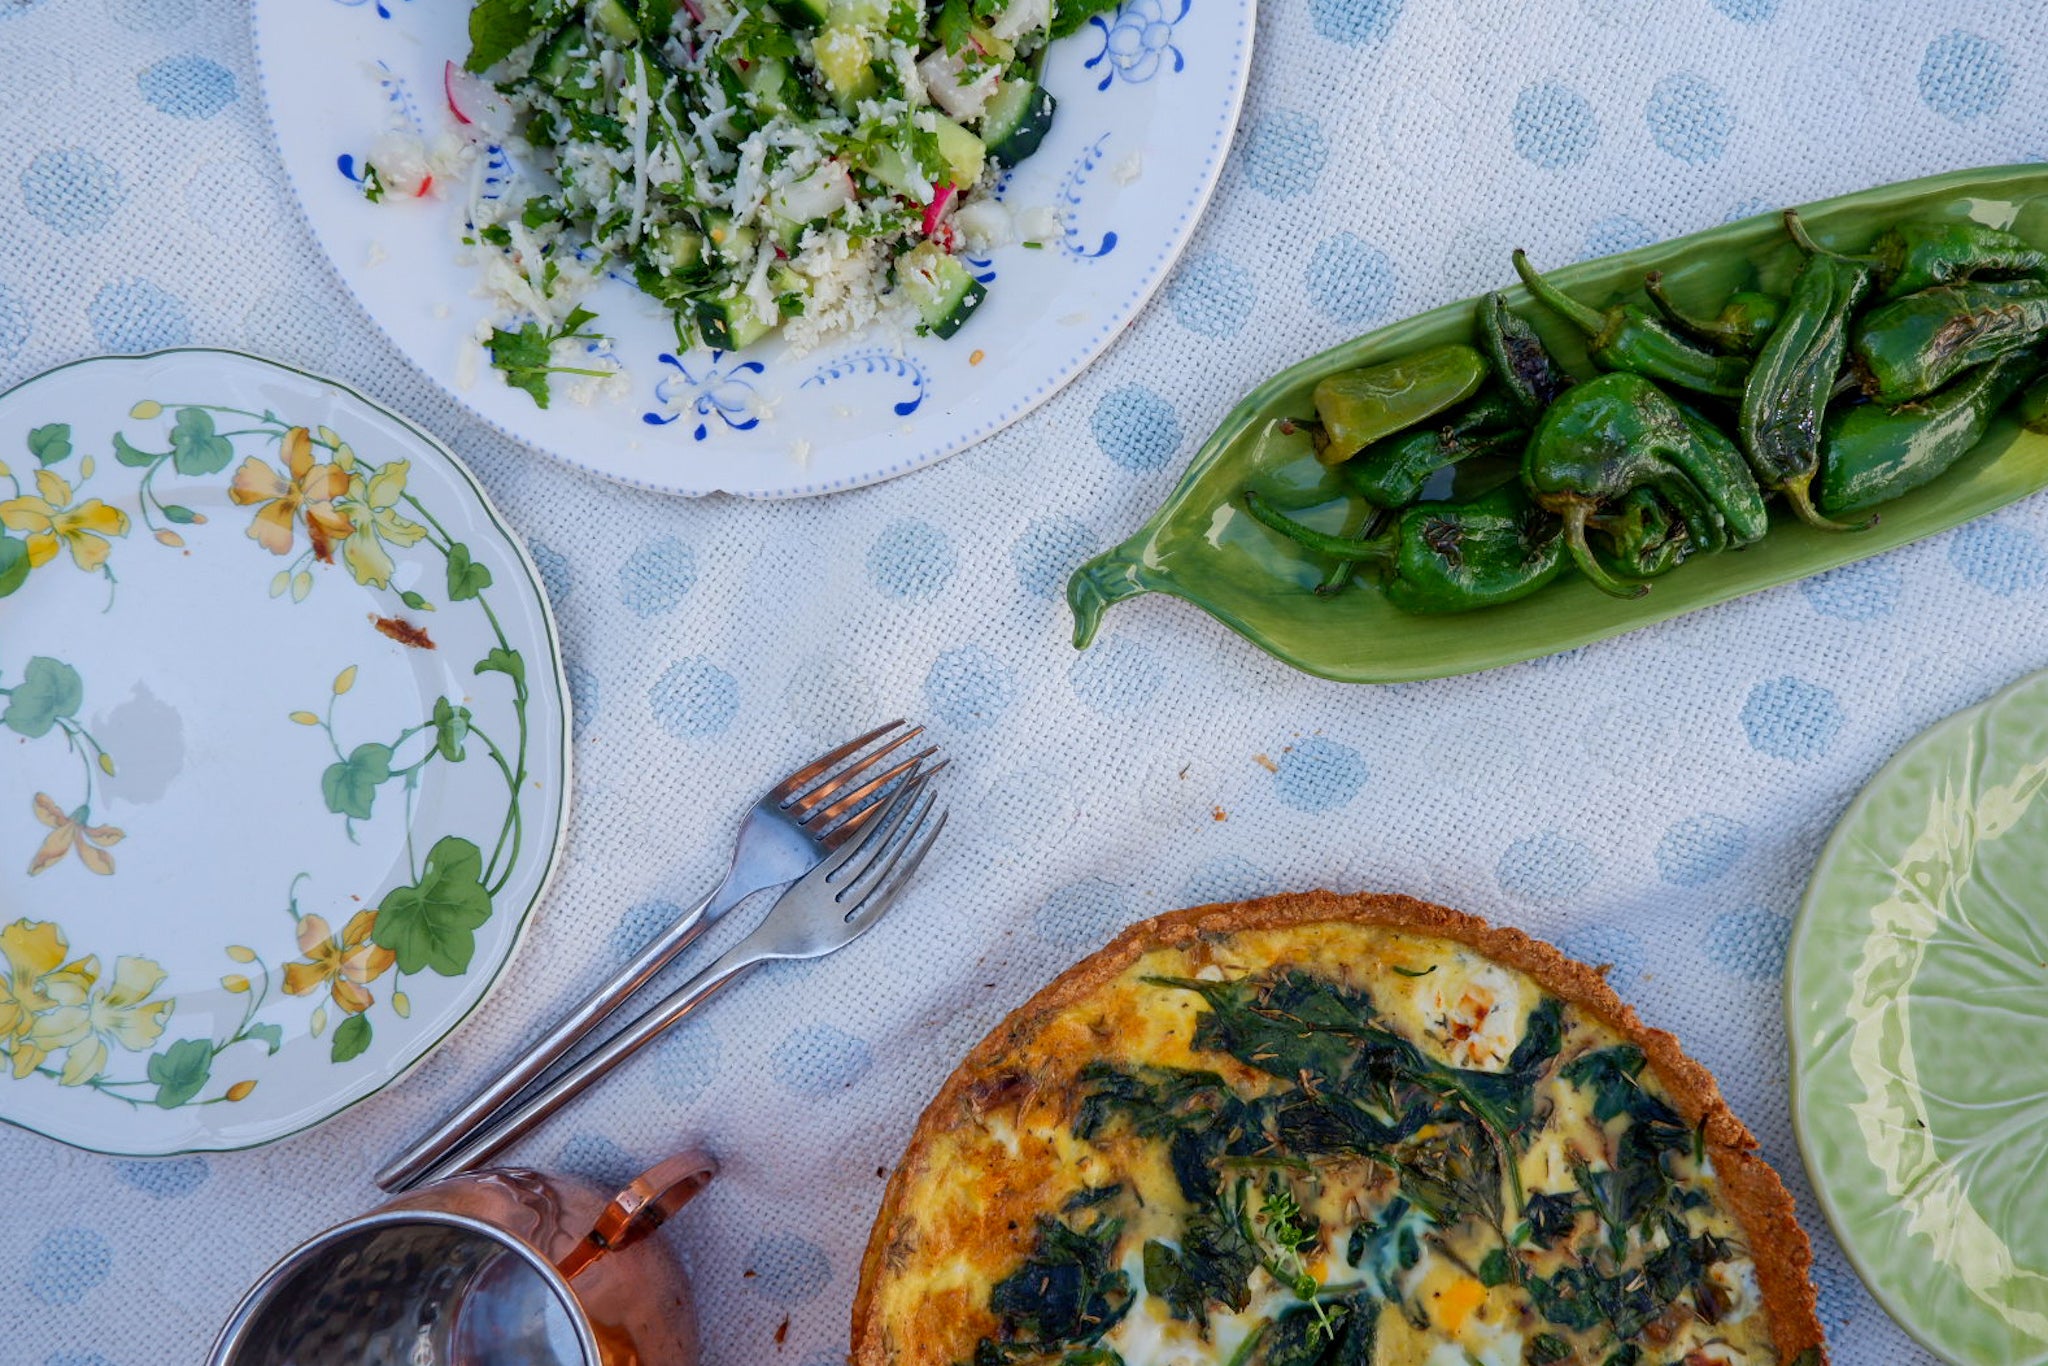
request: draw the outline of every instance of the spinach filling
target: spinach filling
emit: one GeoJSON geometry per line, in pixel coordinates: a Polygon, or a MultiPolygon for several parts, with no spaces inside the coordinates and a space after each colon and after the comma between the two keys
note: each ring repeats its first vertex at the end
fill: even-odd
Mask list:
{"type": "MultiPolygon", "coordinates": [[[[1231,982],[1155,977],[1150,984],[1200,995],[1193,1048],[1227,1055],[1283,1084],[1243,1095],[1214,1071],[1096,1062],[1081,1069],[1073,1136],[1091,1142],[1117,1129],[1162,1144],[1187,1212],[1176,1243],[1153,1238],[1142,1246],[1143,1288],[1206,1335],[1212,1312],[1241,1313],[1250,1304],[1252,1273],[1261,1268],[1296,1299],[1240,1346],[1230,1366],[1371,1366],[1381,1305],[1393,1305],[1420,1328],[1430,1321],[1421,1306],[1402,1304],[1402,1278],[1455,1226],[1476,1222],[1496,1243],[1470,1270],[1485,1286],[1517,1282],[1548,1326],[1609,1343],[1616,1366],[1640,1360],[1630,1340],[1689,1295],[1691,1312],[1710,1324],[1725,1316],[1728,1299],[1707,1273],[1736,1252],[1725,1239],[1691,1233],[1685,1215],[1708,1198],[1681,1183],[1670,1162],[1702,1156],[1701,1135],[1640,1083],[1645,1057],[1629,1044],[1594,1050],[1557,1066],[1565,1031],[1561,1001],[1543,998],[1502,1072],[1479,1072],[1438,1062],[1382,1021],[1368,994],[1292,969],[1231,982]],[[1574,1163],[1575,1192],[1522,1193],[1516,1157],[1549,1120],[1536,1095],[1550,1074],[1591,1095],[1593,1118],[1604,1125],[1624,1116],[1605,1169],[1574,1163]],[[1397,1192],[1342,1243],[1342,1266],[1323,1284],[1306,1267],[1322,1233],[1295,1194],[1317,1181],[1318,1165],[1364,1159],[1392,1171],[1397,1192]],[[1517,1250],[1564,1251],[1566,1264],[1544,1277],[1517,1250]],[[1590,1234],[1579,1237],[1584,1213],[1594,1215],[1590,1234]]],[[[1073,1223],[1042,1216],[1031,1256],[990,1295],[999,1330],[978,1344],[972,1366],[1121,1366],[1103,1340],[1135,1299],[1114,1252],[1124,1219],[1106,1212],[1123,1193],[1112,1187],[1068,1206],[1073,1223]]],[[[1566,1361],[1575,1349],[1554,1331],[1531,1333],[1524,1354],[1532,1362],[1566,1361]]]]}

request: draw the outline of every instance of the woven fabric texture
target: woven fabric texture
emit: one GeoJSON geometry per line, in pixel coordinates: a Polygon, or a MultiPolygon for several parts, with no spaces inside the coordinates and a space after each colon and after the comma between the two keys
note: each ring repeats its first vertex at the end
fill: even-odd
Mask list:
{"type": "Polygon", "coordinates": [[[296,1241],[375,1202],[367,1175],[717,876],[740,809],[776,774],[881,717],[921,717],[953,756],[951,831],[907,902],[851,952],[747,981],[527,1141],[517,1158],[610,1180],[694,1141],[724,1157],[724,1176],[671,1230],[694,1266],[712,1364],[839,1361],[860,1251],[890,1165],[924,1101],[965,1049],[1046,979],[1134,918],[1199,901],[1318,886],[1407,891],[1520,926],[1613,969],[1616,988],[1711,1067],[1794,1190],[1818,1246],[1822,1312],[1844,1366],[1928,1363],[1864,1292],[1819,1219],[1789,1129],[1779,978],[1789,919],[1821,841],[1855,790],[1912,733],[2048,661],[2048,500],[2039,499],[1882,558],[1560,657],[1473,677],[1380,689],[1328,685],[1282,668],[1190,609],[1157,598],[1117,609],[1096,647],[1075,655],[1060,591],[1072,566],[1137,525],[1237,396],[1274,370],[1369,327],[1506,281],[1516,244],[1546,265],[1614,251],[1774,207],[1927,173],[2048,155],[2048,14],[2025,0],[1272,0],[1261,18],[1250,99],[1216,199],[1169,284],[1107,355],[1034,416],[962,455],[885,487],[787,505],[670,501],[577,476],[484,430],[387,347],[336,284],[291,203],[266,130],[243,6],[220,0],[0,0],[0,384],[83,355],[202,343],[244,348],[338,377],[441,434],[475,469],[533,548],[560,617],[577,711],[577,786],[567,864],[503,988],[411,1079],[311,1132],[250,1153],[124,1162],[0,1129],[0,1359],[29,1366],[142,1366],[195,1361],[246,1285],[296,1241]]]}

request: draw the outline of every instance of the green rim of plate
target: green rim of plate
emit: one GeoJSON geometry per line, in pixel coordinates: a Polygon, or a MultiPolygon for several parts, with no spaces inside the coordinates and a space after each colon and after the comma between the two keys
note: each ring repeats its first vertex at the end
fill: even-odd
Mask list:
{"type": "Polygon", "coordinates": [[[2043,671],[1929,728],[1897,753],[1855,799],[1829,838],[1809,884],[1788,950],[1785,993],[1794,1129],[1820,1204],[1852,1264],[1879,1303],[1909,1335],[1955,1366],[2048,1366],[2048,1207],[2039,1180],[2048,1166],[2048,917],[2035,918],[2048,894],[2048,673],[2043,671]]]}
{"type": "MultiPolygon", "coordinates": [[[[556,741],[562,767],[548,819],[553,823],[545,860],[531,896],[519,911],[512,939],[477,996],[454,1022],[412,1059],[356,1099],[289,1130],[244,1143],[190,1146],[146,1155],[149,1160],[254,1150],[305,1133],[371,1100],[407,1078],[441,1048],[502,987],[509,969],[525,948],[535,913],[560,872],[568,836],[573,770],[573,715],[559,628],[548,593],[522,537],[512,529],[476,476],[448,445],[410,419],[345,382],[270,358],[228,348],[185,346],[140,353],[84,356],[40,372],[0,391],[0,403],[54,375],[81,367],[115,361],[141,363],[176,355],[220,356],[253,363],[344,394],[399,426],[445,462],[467,488],[487,524],[500,534],[538,608],[549,667],[529,676],[534,685],[552,688],[559,708],[560,726],[556,741]]],[[[138,1156],[128,1149],[99,1146],[49,1134],[20,1118],[0,1117],[0,1123],[81,1151],[116,1157],[138,1156]]]]}

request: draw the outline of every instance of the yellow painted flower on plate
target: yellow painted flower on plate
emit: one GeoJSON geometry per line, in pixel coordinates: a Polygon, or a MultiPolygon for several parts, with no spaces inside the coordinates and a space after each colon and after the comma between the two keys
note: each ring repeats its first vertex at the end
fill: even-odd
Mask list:
{"type": "Polygon", "coordinates": [[[400,515],[395,509],[405,487],[410,462],[388,461],[366,480],[360,472],[351,475],[346,496],[337,503],[355,527],[343,545],[343,558],[357,583],[380,588],[388,587],[394,564],[385,544],[410,547],[424,537],[426,528],[400,515]]]}
{"type": "Polygon", "coordinates": [[[61,967],[68,947],[63,933],[55,923],[31,921],[24,917],[0,929],[0,986],[0,1040],[11,1040],[27,1033],[36,1014],[54,1004],[41,986],[41,980],[61,967]]]}
{"type": "Polygon", "coordinates": [[[106,849],[125,839],[125,831],[110,825],[89,826],[83,823],[79,813],[66,814],[49,795],[38,792],[32,802],[37,819],[51,830],[28,866],[28,875],[35,876],[53,866],[75,849],[88,871],[104,876],[114,873],[114,861],[106,849]]]}
{"type": "Polygon", "coordinates": [[[58,975],[73,977],[54,993],[71,999],[39,1014],[25,1042],[40,1055],[51,1055],[61,1048],[69,1050],[59,1076],[60,1085],[80,1086],[102,1075],[112,1046],[143,1053],[154,1045],[175,1002],[168,999],[150,1000],[167,975],[155,960],[125,954],[116,958],[111,979],[100,980],[97,958],[87,958],[58,975]]]}
{"type": "Polygon", "coordinates": [[[283,471],[253,456],[247,457],[232,478],[228,497],[237,505],[258,507],[247,534],[276,555],[288,554],[293,544],[297,519],[303,516],[315,555],[324,562],[332,562],[332,546],[355,530],[349,518],[335,504],[349,489],[349,475],[333,463],[315,463],[309,432],[295,426],[282,439],[283,471]]]}
{"type": "Polygon", "coordinates": [[[354,914],[339,935],[330,933],[328,922],[321,915],[308,913],[298,921],[298,944],[306,959],[284,964],[284,990],[291,995],[308,995],[326,986],[335,1004],[352,1015],[368,1009],[375,999],[365,987],[390,968],[396,958],[392,951],[370,942],[377,913],[371,909],[354,914]]]}
{"type": "Polygon", "coordinates": [[[125,536],[129,526],[128,514],[95,498],[72,506],[74,491],[70,483],[46,468],[35,473],[36,494],[0,501],[0,525],[25,533],[29,566],[39,567],[53,559],[60,548],[68,549],[75,564],[82,570],[97,571],[105,564],[111,549],[108,537],[125,536]]]}

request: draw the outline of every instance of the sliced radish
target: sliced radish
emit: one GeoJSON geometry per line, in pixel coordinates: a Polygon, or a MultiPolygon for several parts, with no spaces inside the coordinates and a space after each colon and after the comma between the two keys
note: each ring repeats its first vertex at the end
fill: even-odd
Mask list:
{"type": "Polygon", "coordinates": [[[451,61],[444,63],[444,91],[449,110],[463,127],[465,135],[474,141],[502,137],[511,125],[511,113],[494,87],[488,82],[451,61]]]}
{"type": "Polygon", "coordinates": [[[922,230],[927,237],[933,236],[938,230],[948,207],[956,192],[955,188],[951,183],[936,186],[930,203],[926,206],[923,217],[922,230]]]}

